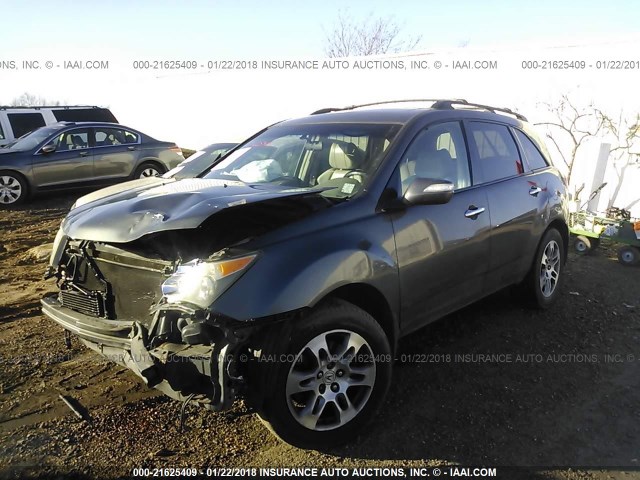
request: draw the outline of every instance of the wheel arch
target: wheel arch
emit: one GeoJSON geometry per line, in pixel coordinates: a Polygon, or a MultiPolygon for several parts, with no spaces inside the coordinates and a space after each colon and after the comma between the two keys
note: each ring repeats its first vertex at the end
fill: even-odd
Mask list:
{"type": "Polygon", "coordinates": [[[348,302],[365,311],[373,317],[383,329],[389,341],[392,351],[395,352],[399,336],[399,332],[398,323],[388,302],[383,293],[373,286],[365,283],[352,283],[339,287],[325,295],[322,300],[330,298],[337,298],[348,302]]]}
{"type": "Polygon", "coordinates": [[[566,263],[568,257],[569,245],[570,238],[569,237],[569,229],[567,223],[561,218],[556,218],[549,224],[541,236],[537,247],[539,248],[541,242],[544,236],[549,230],[553,228],[558,230],[563,240],[564,258],[566,263]]]}
{"type": "Polygon", "coordinates": [[[159,159],[152,157],[147,157],[149,158],[144,158],[140,160],[133,170],[133,174],[135,177],[135,173],[145,164],[150,164],[158,168],[163,174],[167,172],[167,169],[162,163],[159,159]]]}

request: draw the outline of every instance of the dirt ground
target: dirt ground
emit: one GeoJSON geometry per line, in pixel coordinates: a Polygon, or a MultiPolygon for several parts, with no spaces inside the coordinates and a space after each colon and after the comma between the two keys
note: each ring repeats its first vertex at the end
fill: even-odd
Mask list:
{"type": "Polygon", "coordinates": [[[38,303],[43,294],[56,288],[52,281],[41,280],[47,261],[27,254],[28,249],[51,241],[75,195],[44,197],[16,211],[0,211],[0,477],[76,474],[79,478],[129,476],[135,467],[172,467],[299,466],[342,467],[462,464],[499,466],[568,467],[550,471],[541,467],[516,478],[640,478],[640,268],[623,267],[615,259],[615,251],[606,245],[588,257],[570,256],[566,271],[567,279],[558,305],[543,313],[523,308],[507,290],[417,332],[402,342],[389,397],[377,419],[355,443],[337,448],[329,445],[323,452],[296,449],[275,439],[240,401],[230,412],[214,413],[188,406],[185,433],[179,432],[179,404],[145,387],[126,369],[110,364],[74,340],[70,349],[65,346],[63,330],[42,316],[38,303]],[[89,417],[80,421],[59,398],[60,393],[73,398],[87,410],[89,417]]]}

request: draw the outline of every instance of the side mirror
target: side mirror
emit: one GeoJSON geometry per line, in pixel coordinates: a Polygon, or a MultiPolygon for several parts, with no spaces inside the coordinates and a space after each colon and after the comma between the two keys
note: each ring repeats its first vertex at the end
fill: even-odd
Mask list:
{"type": "Polygon", "coordinates": [[[49,154],[55,152],[56,148],[55,145],[49,144],[42,147],[41,152],[44,154],[49,154]]]}
{"type": "Polygon", "coordinates": [[[452,182],[445,180],[424,178],[416,177],[409,186],[403,197],[404,203],[411,205],[428,205],[445,204],[449,202],[453,195],[454,190],[454,186],[452,182]]]}

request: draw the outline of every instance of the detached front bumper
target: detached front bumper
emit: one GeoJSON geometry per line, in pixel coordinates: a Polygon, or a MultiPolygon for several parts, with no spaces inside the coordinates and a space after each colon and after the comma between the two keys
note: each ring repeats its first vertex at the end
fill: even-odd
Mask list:
{"type": "Polygon", "coordinates": [[[78,336],[85,345],[112,361],[130,369],[148,385],[179,401],[183,401],[190,397],[209,409],[217,411],[229,408],[235,399],[238,379],[229,377],[230,365],[235,361],[233,351],[235,346],[223,340],[215,344],[207,345],[191,345],[165,342],[155,348],[147,349],[147,340],[148,332],[145,326],[137,322],[111,320],[89,316],[62,306],[56,295],[51,295],[41,299],[43,313],[68,331],[78,336]]]}

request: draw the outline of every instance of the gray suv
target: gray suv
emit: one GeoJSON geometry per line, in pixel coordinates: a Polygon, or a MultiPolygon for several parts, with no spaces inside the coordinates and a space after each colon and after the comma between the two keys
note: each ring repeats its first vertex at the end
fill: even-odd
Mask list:
{"type": "Polygon", "coordinates": [[[556,300],[562,281],[568,241],[565,185],[542,144],[523,116],[508,110],[456,100],[437,100],[422,108],[373,108],[369,106],[322,110],[304,118],[285,121],[263,130],[222,157],[196,178],[168,178],[118,193],[107,192],[71,209],[57,236],[47,275],[56,277],[61,291],[42,300],[44,313],[91,348],[132,369],[143,381],[180,401],[194,401],[215,412],[229,407],[238,395],[244,395],[274,433],[291,444],[313,448],[350,440],[381,405],[389,386],[399,338],[506,286],[518,285],[534,307],[547,308],[556,300]]]}

